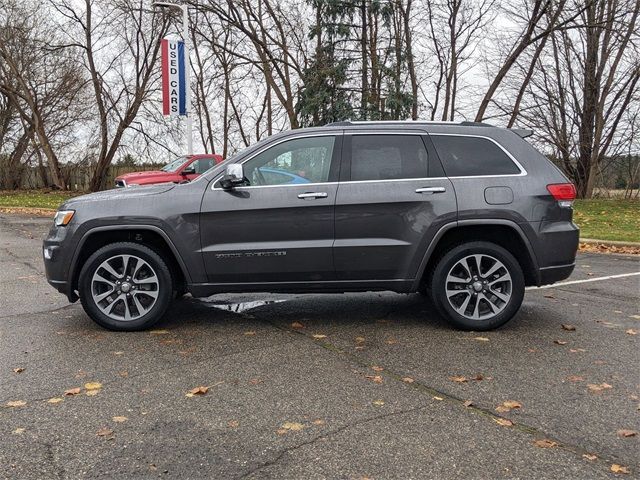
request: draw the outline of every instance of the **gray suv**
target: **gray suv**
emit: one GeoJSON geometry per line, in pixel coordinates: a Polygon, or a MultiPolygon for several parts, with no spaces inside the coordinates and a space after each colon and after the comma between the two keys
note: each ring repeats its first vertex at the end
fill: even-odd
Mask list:
{"type": "Polygon", "coordinates": [[[523,139],[531,132],[473,123],[381,122],[339,122],[322,127],[294,130],[271,136],[220,164],[188,184],[166,184],[105,191],[71,199],[62,205],[42,249],[48,282],[74,302],[79,298],[87,314],[101,326],[115,330],[147,329],[162,317],[174,297],[190,292],[196,298],[224,292],[303,292],[326,293],[389,290],[404,293],[420,292],[429,296],[441,315],[459,329],[486,330],[499,327],[515,315],[522,302],[526,286],[548,284],[567,278],[574,268],[579,232],[572,219],[573,184],[550,162],[523,139]]]}

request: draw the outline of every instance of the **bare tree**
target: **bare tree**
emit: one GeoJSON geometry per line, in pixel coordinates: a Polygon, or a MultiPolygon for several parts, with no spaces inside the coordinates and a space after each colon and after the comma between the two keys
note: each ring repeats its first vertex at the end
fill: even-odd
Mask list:
{"type": "Polygon", "coordinates": [[[56,138],[78,120],[78,110],[73,109],[73,105],[81,105],[80,93],[86,83],[69,52],[51,51],[46,47],[46,41],[55,37],[56,29],[35,3],[13,2],[8,5],[3,16],[4,25],[0,30],[0,56],[3,60],[0,64],[0,90],[19,114],[24,131],[17,144],[13,154],[14,160],[18,161],[26,151],[29,142],[33,140],[46,157],[53,184],[56,188],[67,189],[56,150],[56,138]]]}
{"type": "Polygon", "coordinates": [[[120,0],[114,3],[108,2],[99,3],[94,0],[85,0],[84,9],[80,10],[76,3],[66,0],[52,0],[53,5],[59,14],[67,20],[67,28],[70,33],[68,43],[63,45],[56,45],[57,48],[74,48],[82,53],[85,67],[91,80],[98,123],[98,148],[96,166],[90,184],[91,190],[98,190],[103,186],[107,170],[111,164],[121,143],[123,135],[135,119],[143,101],[149,98],[151,85],[158,77],[157,62],[159,58],[160,40],[168,27],[167,17],[163,15],[153,15],[145,9],[143,0],[120,0]]]}

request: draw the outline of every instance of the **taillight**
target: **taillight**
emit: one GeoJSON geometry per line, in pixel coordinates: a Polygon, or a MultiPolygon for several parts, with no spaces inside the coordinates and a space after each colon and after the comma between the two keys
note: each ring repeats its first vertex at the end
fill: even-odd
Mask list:
{"type": "Polygon", "coordinates": [[[576,197],[576,191],[575,186],[571,183],[563,183],[561,184],[553,184],[547,185],[547,189],[551,194],[558,202],[560,206],[566,207],[571,206],[576,197]]]}

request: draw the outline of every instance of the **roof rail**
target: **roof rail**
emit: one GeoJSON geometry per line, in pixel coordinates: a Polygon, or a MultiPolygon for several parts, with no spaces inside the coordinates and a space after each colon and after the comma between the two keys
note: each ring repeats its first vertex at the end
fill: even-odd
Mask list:
{"type": "Polygon", "coordinates": [[[360,125],[383,124],[420,124],[443,125],[479,126],[490,127],[490,124],[480,122],[462,121],[441,121],[419,120],[379,120],[363,121],[346,120],[342,121],[332,122],[325,125],[326,127],[345,126],[360,125]]]}

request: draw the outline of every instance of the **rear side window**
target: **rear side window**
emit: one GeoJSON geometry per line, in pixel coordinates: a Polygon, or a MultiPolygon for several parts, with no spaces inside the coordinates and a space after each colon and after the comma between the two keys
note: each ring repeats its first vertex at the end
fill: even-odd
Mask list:
{"type": "Polygon", "coordinates": [[[484,138],[460,136],[448,136],[432,134],[430,137],[441,160],[447,176],[467,176],[500,175],[519,174],[520,170],[517,166],[501,148],[492,141],[484,138]]]}
{"type": "Polygon", "coordinates": [[[415,178],[423,178],[428,177],[428,154],[421,137],[417,135],[352,135],[351,140],[351,181],[378,180],[385,180],[415,178]]]}

